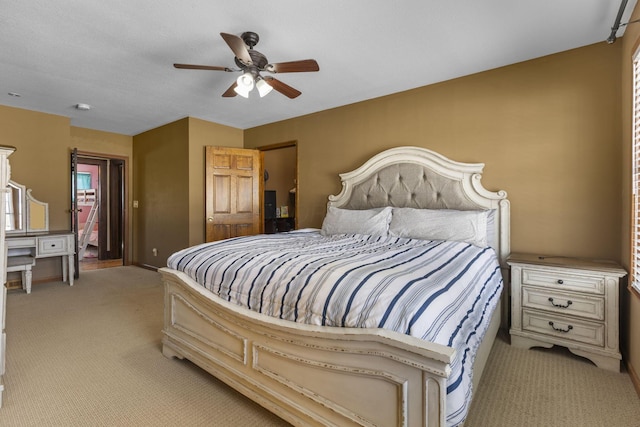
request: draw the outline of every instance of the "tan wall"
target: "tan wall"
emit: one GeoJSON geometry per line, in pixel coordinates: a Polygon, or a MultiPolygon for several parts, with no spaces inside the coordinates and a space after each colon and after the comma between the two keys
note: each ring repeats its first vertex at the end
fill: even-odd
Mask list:
{"type": "MultiPolygon", "coordinates": [[[[50,230],[70,230],[70,214],[68,213],[70,201],[70,147],[69,132],[70,120],[64,117],[8,107],[0,106],[0,144],[16,146],[16,152],[10,156],[12,179],[32,189],[33,196],[41,201],[49,203],[50,230]]],[[[33,282],[61,277],[62,271],[59,258],[41,259],[33,270],[33,282]]],[[[8,274],[8,280],[13,280],[18,273],[8,274]]]]}
{"type": "Polygon", "coordinates": [[[205,146],[210,145],[233,147],[243,147],[242,130],[192,118],[186,118],[137,135],[133,137],[134,167],[134,199],[138,200],[139,206],[134,212],[134,261],[140,264],[156,267],[166,266],[167,257],[177,250],[205,241],[204,183],[204,170],[205,146]],[[153,248],[157,248],[157,256],[153,255],[153,248]]]}
{"type": "Polygon", "coordinates": [[[374,154],[393,146],[415,145],[435,150],[456,161],[486,163],[484,185],[491,190],[506,189],[512,206],[512,250],[558,255],[620,259],[620,218],[621,194],[618,190],[621,181],[620,160],[620,46],[603,43],[385,97],[246,130],[245,147],[250,148],[292,140],[298,140],[299,227],[321,226],[328,194],[337,194],[340,190],[339,173],[353,170],[374,154]]]}
{"type": "Polygon", "coordinates": [[[32,189],[33,196],[41,201],[49,203],[50,230],[70,230],[70,224],[70,152],[71,147],[70,134],[70,123],[69,118],[8,107],[0,106],[0,144],[16,146],[16,151],[10,158],[12,179],[32,189]]]}
{"type": "MultiPolygon", "coordinates": [[[[204,241],[204,145],[242,147],[244,134],[241,130],[196,119],[188,118],[157,128],[133,137],[71,126],[69,118],[8,107],[0,106],[0,144],[15,146],[17,150],[11,157],[13,179],[33,189],[33,196],[50,204],[50,229],[67,231],[70,227],[70,152],[75,146],[79,151],[128,158],[128,202],[129,230],[128,237],[129,261],[157,267],[165,266],[167,256],[178,249],[204,241]],[[132,209],[133,200],[138,200],[140,208],[132,209]],[[158,256],[153,256],[152,248],[158,249],[158,256]]],[[[34,272],[34,281],[43,280],[61,275],[61,269],[56,259],[39,261],[34,272]]]]}
{"type": "MultiPolygon", "coordinates": [[[[50,230],[69,230],[71,218],[69,211],[71,197],[70,192],[70,155],[72,148],[76,147],[80,150],[124,157],[131,156],[131,137],[117,134],[72,127],[69,118],[10,107],[0,106],[0,144],[16,146],[17,150],[10,158],[13,179],[31,189],[34,197],[49,204],[50,230]]],[[[60,277],[62,273],[59,259],[43,259],[38,261],[34,271],[34,282],[60,277]]]]}
{"type": "Polygon", "coordinates": [[[133,137],[134,181],[133,200],[138,202],[138,208],[133,209],[134,241],[133,245],[134,261],[139,264],[156,267],[166,266],[167,257],[175,251],[189,245],[189,162],[188,119],[183,119],[140,134],[133,137]],[[152,254],[155,247],[157,255],[152,254]]]}
{"type": "MultiPolygon", "coordinates": [[[[620,189],[622,199],[621,222],[622,226],[621,235],[621,241],[622,263],[629,271],[630,249],[631,198],[631,169],[632,115],[632,96],[633,92],[632,81],[633,77],[632,66],[632,58],[640,43],[640,28],[637,24],[626,27],[625,34],[623,38],[617,42],[623,49],[622,58],[622,93],[621,97],[622,115],[622,159],[621,167],[623,179],[620,189]]],[[[621,308],[623,325],[628,325],[628,328],[623,328],[623,335],[622,339],[624,344],[623,353],[638,392],[640,395],[640,297],[624,289],[621,293],[621,308]]],[[[630,21],[640,18],[640,5],[636,5],[630,21]]]]}
{"type": "Polygon", "coordinates": [[[78,148],[78,150],[85,152],[110,155],[117,157],[132,158],[132,147],[133,137],[125,135],[71,126],[70,130],[71,146],[78,148]]]}
{"type": "Polygon", "coordinates": [[[243,148],[243,130],[226,126],[189,117],[189,199],[190,203],[189,222],[189,244],[193,245],[205,242],[205,210],[204,199],[205,191],[204,187],[205,183],[204,167],[205,151],[205,146],[220,146],[238,148],[243,148]]]}

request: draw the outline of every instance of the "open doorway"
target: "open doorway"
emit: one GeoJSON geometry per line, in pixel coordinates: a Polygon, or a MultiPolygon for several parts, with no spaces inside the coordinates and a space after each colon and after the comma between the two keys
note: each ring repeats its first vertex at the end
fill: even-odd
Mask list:
{"type": "Polygon", "coordinates": [[[124,265],[125,241],[125,182],[126,159],[79,152],[75,157],[75,174],[73,173],[74,162],[72,162],[72,174],[75,178],[72,196],[75,211],[77,215],[73,215],[72,224],[77,240],[76,252],[77,272],[124,265]]]}
{"type": "Polygon", "coordinates": [[[297,141],[291,141],[257,148],[263,152],[264,185],[264,233],[268,234],[291,231],[297,228],[297,141]]]}

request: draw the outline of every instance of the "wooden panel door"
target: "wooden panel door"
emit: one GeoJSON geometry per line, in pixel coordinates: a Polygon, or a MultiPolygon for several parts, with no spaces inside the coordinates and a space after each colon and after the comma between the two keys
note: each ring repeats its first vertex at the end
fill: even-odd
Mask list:
{"type": "Polygon", "coordinates": [[[207,146],[206,151],[206,183],[205,187],[206,195],[205,199],[206,209],[206,242],[241,236],[259,234],[261,230],[260,198],[262,183],[262,153],[258,150],[252,150],[207,146]]]}

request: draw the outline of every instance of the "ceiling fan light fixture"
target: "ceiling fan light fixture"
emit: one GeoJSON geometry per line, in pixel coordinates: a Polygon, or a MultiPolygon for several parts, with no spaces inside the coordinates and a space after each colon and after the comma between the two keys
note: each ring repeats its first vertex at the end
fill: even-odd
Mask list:
{"type": "Polygon", "coordinates": [[[237,85],[240,87],[246,88],[248,92],[253,89],[254,85],[254,78],[252,74],[248,72],[246,72],[239,76],[237,80],[237,85]]]}
{"type": "Polygon", "coordinates": [[[258,77],[256,84],[256,87],[260,95],[260,97],[264,97],[272,91],[273,87],[266,82],[262,77],[258,77]]]}
{"type": "Polygon", "coordinates": [[[250,89],[247,89],[246,87],[238,85],[236,85],[236,86],[233,90],[239,95],[245,98],[248,98],[249,96],[250,89]]]}
{"type": "Polygon", "coordinates": [[[247,98],[249,97],[249,93],[254,87],[254,76],[250,73],[246,72],[239,76],[236,82],[237,83],[234,91],[241,96],[247,98]]]}

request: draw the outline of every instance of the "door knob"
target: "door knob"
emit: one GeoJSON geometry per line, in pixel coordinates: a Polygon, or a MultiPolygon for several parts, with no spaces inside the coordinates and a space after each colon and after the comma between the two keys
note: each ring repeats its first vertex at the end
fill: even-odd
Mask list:
{"type": "Polygon", "coordinates": [[[208,222],[213,222],[214,218],[213,217],[209,217],[207,218],[208,222]]]}

